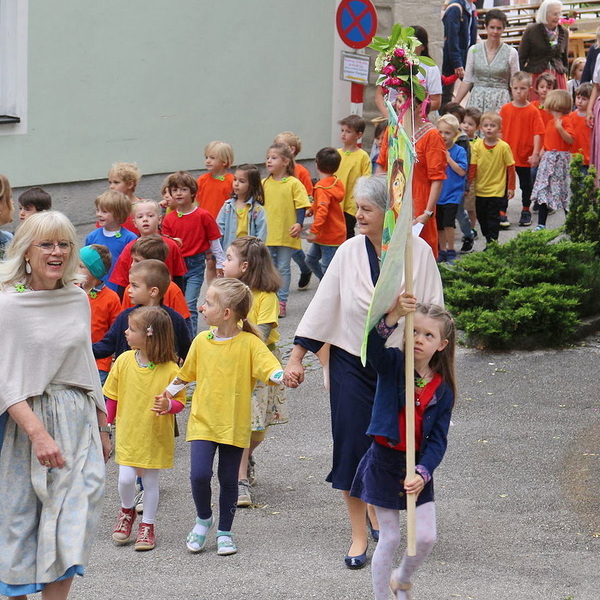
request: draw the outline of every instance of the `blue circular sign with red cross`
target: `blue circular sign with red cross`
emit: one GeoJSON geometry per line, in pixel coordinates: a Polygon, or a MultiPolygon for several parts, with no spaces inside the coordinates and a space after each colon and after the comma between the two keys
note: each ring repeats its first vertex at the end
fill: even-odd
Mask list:
{"type": "Polygon", "coordinates": [[[375,7],[370,0],[342,0],[338,7],[336,15],[336,22],[337,30],[343,42],[348,46],[355,49],[360,49],[369,45],[376,32],[377,26],[377,15],[375,7]]]}

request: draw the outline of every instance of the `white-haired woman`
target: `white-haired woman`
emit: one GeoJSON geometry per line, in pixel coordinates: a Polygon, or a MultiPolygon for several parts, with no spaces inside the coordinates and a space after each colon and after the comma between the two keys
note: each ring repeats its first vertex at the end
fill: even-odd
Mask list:
{"type": "Polygon", "coordinates": [[[104,486],[104,463],[111,452],[103,396],[91,349],[89,302],[84,291],[76,285],[79,258],[74,227],[66,216],[54,210],[33,215],[19,227],[8,249],[5,262],[0,264],[0,370],[3,380],[0,390],[0,414],[4,424],[0,433],[0,594],[21,599],[41,590],[43,600],[62,600],[67,599],[74,575],[83,575],[100,512],[104,486]]]}
{"type": "MultiPolygon", "coordinates": [[[[359,234],[340,246],[297,329],[293,348],[285,372],[285,383],[294,386],[304,380],[303,357],[309,351],[318,353],[328,372],[333,442],[333,466],[327,478],[333,488],[341,490],[345,500],[352,533],[352,541],[344,562],[348,568],[357,569],[366,565],[368,544],[366,523],[367,505],[359,499],[348,495],[359,461],[372,443],[366,432],[370,420],[377,379],[374,369],[369,365],[363,367],[359,358],[368,309],[379,274],[384,214],[389,200],[386,175],[359,178],[354,190],[359,234]],[[321,353],[325,344],[331,345],[329,355],[325,360],[321,353]]],[[[442,285],[434,257],[428,244],[420,238],[413,236],[414,258],[414,293],[420,302],[443,304],[442,285]]],[[[401,345],[403,332],[398,330],[391,339],[390,345],[401,345]]]]}
{"type": "Polygon", "coordinates": [[[531,100],[537,99],[535,88],[536,79],[542,72],[548,72],[555,76],[557,83],[557,89],[567,89],[568,57],[568,30],[560,24],[562,12],[562,3],[557,0],[544,0],[536,13],[536,23],[528,25],[523,34],[518,51],[521,70],[532,74],[532,83],[531,100]]]}

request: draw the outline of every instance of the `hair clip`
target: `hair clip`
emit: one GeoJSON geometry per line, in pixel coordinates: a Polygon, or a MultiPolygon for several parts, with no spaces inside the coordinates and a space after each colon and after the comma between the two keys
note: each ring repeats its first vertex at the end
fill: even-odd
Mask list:
{"type": "Polygon", "coordinates": [[[23,284],[16,284],[14,287],[17,292],[22,292],[26,291],[26,286],[23,284]]]}
{"type": "Polygon", "coordinates": [[[248,323],[248,319],[247,318],[243,318],[242,321],[242,322],[247,323],[248,323]]]}
{"type": "Polygon", "coordinates": [[[121,231],[120,230],[116,232],[114,237],[117,238],[117,239],[122,237],[121,231]]]}
{"type": "Polygon", "coordinates": [[[147,332],[147,336],[150,337],[153,335],[153,329],[152,325],[149,325],[146,330],[147,332]]]}

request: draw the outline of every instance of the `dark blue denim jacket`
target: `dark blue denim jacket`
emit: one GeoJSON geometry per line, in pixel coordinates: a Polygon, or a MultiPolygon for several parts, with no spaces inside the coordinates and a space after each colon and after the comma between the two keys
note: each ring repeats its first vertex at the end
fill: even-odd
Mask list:
{"type": "MultiPolygon", "coordinates": [[[[377,386],[371,418],[367,433],[372,436],[379,435],[389,438],[391,442],[398,443],[402,437],[399,428],[398,414],[405,405],[405,379],[404,354],[399,348],[385,348],[385,341],[374,328],[369,334],[367,354],[367,358],[378,374],[377,386]]],[[[423,435],[417,463],[425,467],[431,476],[442,460],[447,446],[447,437],[454,400],[452,389],[443,381],[438,387],[426,408],[423,417],[423,435]]]]}

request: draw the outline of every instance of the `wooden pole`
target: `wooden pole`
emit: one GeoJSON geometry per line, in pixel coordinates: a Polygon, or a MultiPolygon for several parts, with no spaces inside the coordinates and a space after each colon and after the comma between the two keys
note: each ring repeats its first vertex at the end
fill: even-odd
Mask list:
{"type": "MultiPolygon", "coordinates": [[[[405,388],[406,403],[405,407],[406,427],[405,433],[406,445],[406,477],[410,478],[415,476],[415,424],[414,381],[414,338],[412,334],[414,325],[414,313],[409,313],[405,318],[405,375],[406,379],[405,388]]],[[[413,494],[406,494],[407,509],[406,513],[407,523],[407,556],[416,556],[416,502],[417,496],[413,494]]],[[[411,229],[406,241],[405,264],[404,270],[405,274],[405,292],[413,295],[413,258],[412,221],[409,221],[411,229]]]]}

